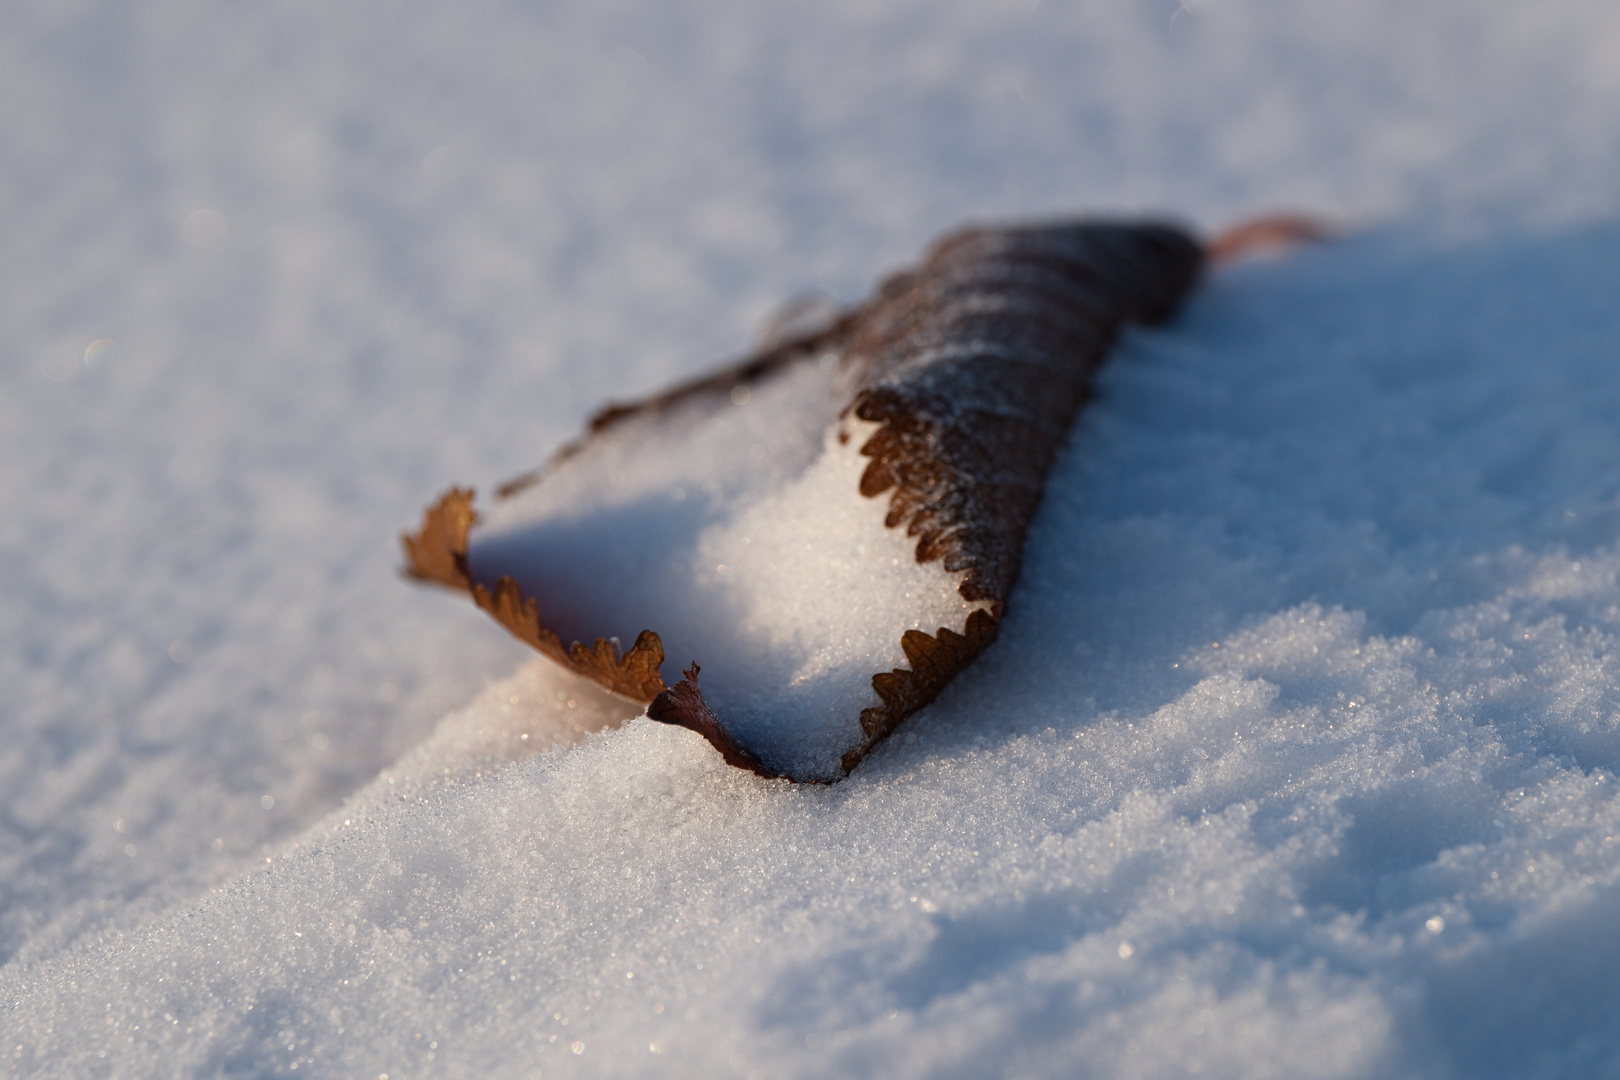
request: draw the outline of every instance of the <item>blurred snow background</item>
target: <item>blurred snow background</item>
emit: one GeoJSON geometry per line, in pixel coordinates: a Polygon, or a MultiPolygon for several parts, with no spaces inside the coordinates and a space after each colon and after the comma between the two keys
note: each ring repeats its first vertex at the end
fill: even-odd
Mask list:
{"type": "Polygon", "coordinates": [[[1619,318],[1620,12],[1611,3],[872,3],[104,3],[14,0],[0,15],[0,1060],[12,1075],[171,1075],[1590,1076],[1620,1069],[1620,796],[1620,322],[1619,318]],[[1203,228],[1280,206],[1381,226],[1353,242],[1223,275],[1172,329],[1128,343],[1054,479],[1001,644],[843,786],[794,790],[727,770],[693,736],[639,722],[557,754],[613,708],[542,667],[466,603],[401,584],[395,536],[452,479],[489,485],[539,461],[607,397],[642,393],[743,350],[776,301],[809,287],[849,300],[959,221],[1088,210],[1172,212],[1203,228]]]}

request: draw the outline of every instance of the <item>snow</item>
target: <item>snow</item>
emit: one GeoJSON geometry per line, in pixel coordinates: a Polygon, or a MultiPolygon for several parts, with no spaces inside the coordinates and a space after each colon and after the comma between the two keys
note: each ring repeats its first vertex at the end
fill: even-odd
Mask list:
{"type": "Polygon", "coordinates": [[[1620,892],[1620,481],[1616,189],[1620,17],[1610,5],[1565,0],[1507,11],[1460,3],[691,4],[227,5],[179,0],[115,7],[58,2],[4,7],[0,297],[0,1061],[12,1075],[606,1075],[1589,1076],[1616,1070],[1620,892]],[[840,785],[801,788],[731,770],[693,733],[645,721],[528,655],[468,603],[398,581],[397,531],[453,479],[491,486],[573,436],[586,413],[740,354],[774,303],[809,287],[849,300],[958,222],[1093,209],[1182,213],[1205,228],[1279,206],[1320,211],[1365,227],[1348,242],[1224,272],[1171,327],[1128,337],[1055,471],[998,644],[840,785]]]}

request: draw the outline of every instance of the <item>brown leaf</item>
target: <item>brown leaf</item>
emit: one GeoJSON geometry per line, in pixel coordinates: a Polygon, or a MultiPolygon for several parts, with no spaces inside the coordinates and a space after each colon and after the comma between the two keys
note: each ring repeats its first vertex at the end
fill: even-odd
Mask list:
{"type": "Polygon", "coordinates": [[[845,753],[841,762],[846,773],[852,770],[872,747],[888,735],[908,716],[932,701],[949,681],[994,641],[999,631],[999,621],[981,608],[969,615],[963,635],[942,627],[934,637],[917,630],[908,630],[902,635],[901,645],[911,667],[873,675],[873,687],[885,705],[863,710],[860,720],[865,737],[860,745],[845,753]]]}
{"type": "Polygon", "coordinates": [[[400,536],[406,559],[405,574],[416,579],[437,583],[458,589],[467,589],[472,586],[466,563],[467,538],[470,528],[478,519],[473,507],[475,490],[453,487],[424,512],[422,524],[416,533],[405,533],[400,536]]]}
{"type": "Polygon", "coordinates": [[[746,769],[768,779],[781,778],[784,774],[769,768],[752,752],[738,742],[710,710],[697,686],[698,665],[694,663],[683,672],[683,679],[674,686],[664,691],[649,705],[648,716],[654,720],[688,728],[701,735],[719,750],[724,760],[735,767],[746,769]]]}
{"type": "MultiPolygon", "coordinates": [[[[584,437],[559,451],[550,464],[499,489],[503,498],[538,482],[609,429],[706,397],[720,409],[735,390],[831,352],[849,396],[838,435],[846,441],[849,417],[875,424],[860,450],[870,461],[857,484],[862,497],[889,497],[886,524],[916,538],[915,558],[963,575],[958,590],[965,600],[986,605],[970,613],[961,632],[905,630],[899,641],[909,667],[875,673],[871,684],[881,703],[860,713],[861,741],[841,756],[846,774],[908,715],[927,704],[996,637],[1047,474],[1115,338],[1126,323],[1155,323],[1171,316],[1202,271],[1205,249],[1187,233],[1163,224],[1082,223],[964,230],[939,242],[920,267],[887,278],[872,299],[798,338],[776,343],[740,363],[640,403],[611,405],[593,418],[584,437]]],[[[470,580],[466,556],[467,532],[474,520],[471,492],[457,488],[429,510],[418,533],[404,538],[410,575],[470,589],[477,603],[519,639],[619,694],[650,703],[649,716],[698,731],[732,764],[766,776],[784,775],[732,735],[698,690],[696,663],[668,690],[661,680],[662,644],[649,629],[624,656],[607,640],[565,647],[542,623],[542,598],[525,598],[514,580],[502,577],[491,589],[470,580]]],[[[1235,239],[1234,246],[1300,235],[1296,222],[1235,239]]]]}

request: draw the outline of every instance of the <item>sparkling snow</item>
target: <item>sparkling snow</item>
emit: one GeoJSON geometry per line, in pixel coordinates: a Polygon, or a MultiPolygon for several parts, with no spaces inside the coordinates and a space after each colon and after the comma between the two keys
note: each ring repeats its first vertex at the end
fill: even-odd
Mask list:
{"type": "Polygon", "coordinates": [[[1607,1076],[1620,1062],[1620,439],[1619,12],[1594,0],[1498,9],[1437,3],[713,3],[226,4],[164,0],[127,7],[23,0],[0,12],[0,222],[0,1019],[0,1067],[15,1076],[1065,1076],[1607,1076]],[[849,300],[960,221],[1085,210],[1180,212],[1203,227],[1269,208],[1312,209],[1369,226],[1350,241],[1222,273],[1170,328],[1126,340],[1056,469],[998,645],[839,786],[801,788],[731,770],[693,733],[652,723],[529,655],[463,599],[400,582],[396,534],[451,480],[492,484],[541,459],[605,399],[635,397],[742,351],[777,302],[809,287],[849,300]]]}

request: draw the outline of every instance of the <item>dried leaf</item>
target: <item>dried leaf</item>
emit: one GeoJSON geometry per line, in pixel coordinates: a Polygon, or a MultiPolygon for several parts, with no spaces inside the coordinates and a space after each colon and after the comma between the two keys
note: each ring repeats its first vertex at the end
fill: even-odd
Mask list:
{"type": "MultiPolygon", "coordinates": [[[[722,411],[819,364],[844,403],[831,420],[840,443],[862,433],[859,451],[868,461],[853,486],[866,498],[888,495],[885,525],[912,538],[914,559],[956,576],[966,621],[933,633],[896,627],[906,665],[869,676],[876,703],[859,712],[859,735],[841,746],[836,760],[845,774],[910,714],[928,703],[993,640],[1019,568],[1022,546],[1049,469],[1101,363],[1124,324],[1157,322],[1171,315],[1201,273],[1205,250],[1185,232],[1160,224],[1083,223],[962,231],[937,244],[920,268],[888,278],[870,301],[726,369],[637,404],[609,406],[592,420],[587,434],[555,455],[550,465],[500,488],[503,501],[546,482],[579,455],[639,436],[626,425],[651,423],[695,409],[722,411]]],[[[825,779],[782,764],[736,735],[698,688],[696,662],[667,690],[658,672],[665,651],[658,635],[646,629],[623,656],[611,640],[568,646],[547,626],[562,600],[549,596],[525,597],[515,578],[502,576],[491,587],[474,580],[466,547],[474,516],[471,492],[455,488],[426,513],[420,532],[404,538],[410,575],[469,589],[478,604],[521,640],[627,698],[648,703],[651,718],[691,728],[709,740],[731,764],[765,775],[825,779]]],[[[646,537],[655,544],[673,535],[671,525],[646,537]]],[[[1257,242],[1272,242],[1275,234],[1256,229],[1257,242]]],[[[637,529],[659,528],[637,518],[637,529]]]]}
{"type": "Polygon", "coordinates": [[[406,533],[400,536],[406,559],[405,574],[416,579],[441,584],[458,589],[470,589],[472,584],[466,563],[468,532],[478,519],[473,507],[475,491],[454,486],[424,512],[422,524],[416,534],[406,533]]]}

